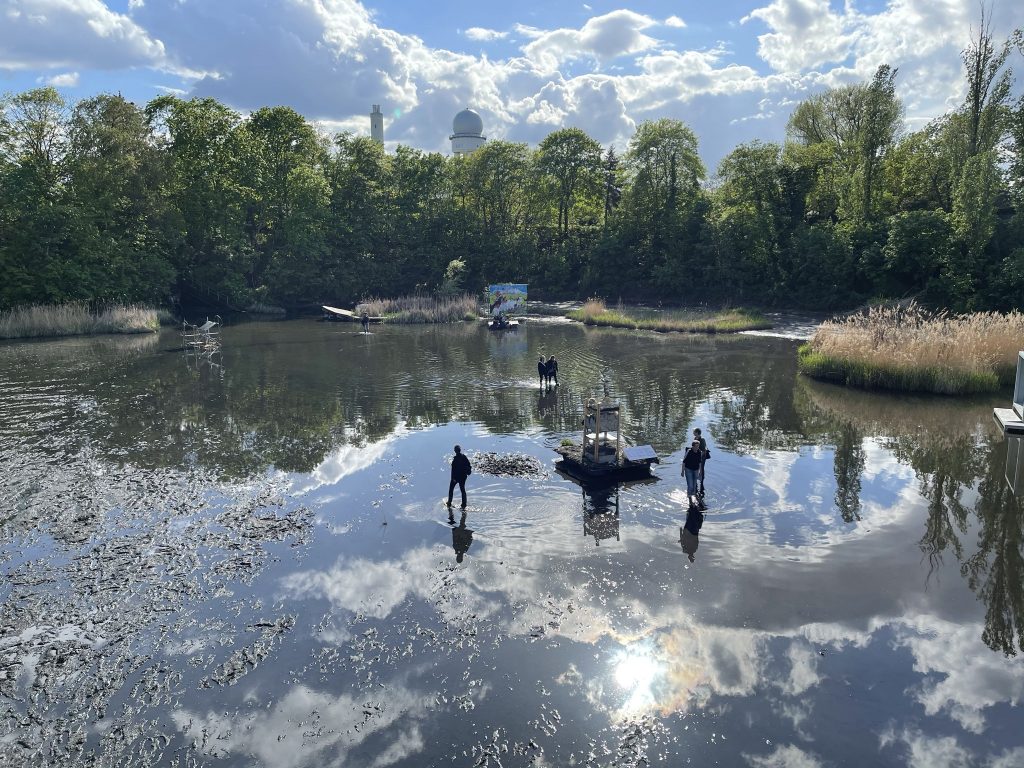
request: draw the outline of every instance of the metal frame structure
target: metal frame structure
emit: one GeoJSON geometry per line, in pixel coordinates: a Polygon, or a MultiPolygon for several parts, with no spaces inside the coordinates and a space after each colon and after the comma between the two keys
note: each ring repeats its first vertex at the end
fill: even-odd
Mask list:
{"type": "Polygon", "coordinates": [[[582,458],[585,463],[618,465],[620,461],[621,443],[620,420],[620,405],[609,402],[607,398],[600,403],[593,399],[587,402],[585,409],[583,433],[582,458]],[[614,448],[612,448],[612,439],[609,434],[614,432],[614,448]]]}

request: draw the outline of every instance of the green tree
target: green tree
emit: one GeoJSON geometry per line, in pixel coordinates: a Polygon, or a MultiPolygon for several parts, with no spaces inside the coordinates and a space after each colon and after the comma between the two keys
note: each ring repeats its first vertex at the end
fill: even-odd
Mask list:
{"type": "Polygon", "coordinates": [[[169,210],[161,191],[164,184],[165,167],[142,110],[119,95],[101,95],[78,102],[69,121],[69,141],[66,165],[69,200],[75,212],[75,239],[67,255],[75,261],[75,271],[84,294],[81,298],[166,302],[176,277],[170,259],[166,232],[169,210]]]}
{"type": "Polygon", "coordinates": [[[67,146],[68,107],[54,88],[41,88],[2,98],[0,102],[0,154],[4,158],[0,170],[0,217],[5,225],[0,234],[0,265],[4,278],[0,291],[0,307],[36,301],[52,302],[85,297],[66,251],[75,239],[73,210],[67,204],[64,168],[67,146]]]}
{"type": "Polygon", "coordinates": [[[601,188],[602,170],[602,147],[579,128],[564,128],[551,133],[540,143],[537,155],[537,166],[555,191],[555,198],[558,211],[557,231],[561,237],[565,237],[569,230],[571,214],[581,200],[593,200],[601,188]]]}
{"type": "Polygon", "coordinates": [[[244,216],[247,200],[252,196],[242,186],[242,168],[245,155],[239,115],[210,97],[184,100],[171,96],[163,96],[150,101],[145,110],[148,122],[167,158],[167,174],[164,192],[175,213],[175,218],[165,235],[173,246],[173,259],[184,291],[196,291],[204,298],[215,293],[226,293],[243,303],[250,294],[245,279],[251,264],[251,248],[245,235],[244,216]]]}
{"type": "MultiPolygon", "coordinates": [[[[246,251],[251,257],[245,277],[249,288],[256,291],[263,287],[268,273],[272,268],[279,279],[288,274],[294,287],[297,278],[303,282],[316,279],[316,269],[323,257],[326,247],[326,220],[329,198],[325,172],[327,149],[324,141],[303,117],[287,106],[258,109],[239,128],[239,144],[245,153],[240,169],[241,190],[247,202],[244,221],[248,241],[246,251]]],[[[295,291],[291,289],[289,298],[296,298],[295,291]]]]}
{"type": "Polygon", "coordinates": [[[622,272],[609,276],[618,287],[659,297],[678,297],[683,289],[694,287],[689,279],[689,252],[697,241],[702,213],[697,208],[706,171],[698,155],[696,137],[690,128],[678,120],[663,119],[641,123],[630,142],[625,158],[627,189],[623,197],[614,247],[608,250],[609,261],[621,261],[627,253],[636,267],[624,282],[622,272]]]}
{"type": "Polygon", "coordinates": [[[620,203],[622,195],[622,174],[619,159],[610,145],[602,160],[602,173],[604,204],[604,224],[607,228],[611,216],[620,203]]]}

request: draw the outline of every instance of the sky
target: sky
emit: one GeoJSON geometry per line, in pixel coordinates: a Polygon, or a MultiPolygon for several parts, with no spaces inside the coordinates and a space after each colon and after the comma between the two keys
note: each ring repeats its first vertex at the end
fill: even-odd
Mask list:
{"type": "MultiPolygon", "coordinates": [[[[633,1],[519,0],[515,2],[445,0],[0,0],[0,91],[17,92],[52,83],[71,101],[103,92],[118,92],[140,104],[162,93],[214,97],[244,114],[263,106],[289,105],[329,131],[345,130],[368,135],[370,105],[381,104],[388,147],[400,143],[431,151],[450,152],[451,117],[467,105],[482,114],[487,138],[537,143],[555,129],[578,126],[603,144],[624,149],[639,122],[665,117],[683,120],[696,132],[709,171],[737,144],[750,140],[782,141],[791,109],[807,96],[833,86],[868,80],[881,63],[898,67],[897,89],[905,104],[907,130],[914,130],[958,104],[964,89],[959,53],[978,26],[978,0],[719,0],[633,1]]],[[[989,6],[997,39],[1024,25],[1024,2],[997,0],[989,6]]]]}

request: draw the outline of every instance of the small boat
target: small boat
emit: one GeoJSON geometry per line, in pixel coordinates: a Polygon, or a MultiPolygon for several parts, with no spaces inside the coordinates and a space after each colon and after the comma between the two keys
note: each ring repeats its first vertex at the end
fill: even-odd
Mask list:
{"type": "MultiPolygon", "coordinates": [[[[361,322],[361,315],[351,311],[326,305],[322,305],[324,320],[332,321],[361,322]]],[[[368,322],[379,323],[383,322],[383,317],[370,316],[368,322]]]]}

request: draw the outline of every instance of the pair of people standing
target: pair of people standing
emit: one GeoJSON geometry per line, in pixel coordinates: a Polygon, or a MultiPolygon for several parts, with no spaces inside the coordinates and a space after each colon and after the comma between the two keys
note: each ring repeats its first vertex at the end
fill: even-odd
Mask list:
{"type": "Polygon", "coordinates": [[[546,361],[543,355],[539,355],[537,366],[540,382],[540,386],[543,388],[546,382],[549,386],[553,378],[555,386],[559,385],[557,376],[558,368],[558,364],[553,354],[546,361]]]}
{"type": "Polygon", "coordinates": [[[693,432],[694,438],[690,446],[686,448],[684,453],[682,474],[686,478],[688,497],[701,496],[704,491],[704,466],[707,459],[710,455],[706,442],[699,428],[695,428],[693,432]]]}

